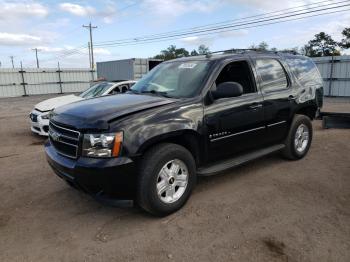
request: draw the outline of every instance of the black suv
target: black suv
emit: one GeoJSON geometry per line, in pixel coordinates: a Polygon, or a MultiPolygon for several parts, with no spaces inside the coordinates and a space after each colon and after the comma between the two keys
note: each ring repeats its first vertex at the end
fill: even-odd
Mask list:
{"type": "Polygon", "coordinates": [[[183,206],[189,197],[196,183],[197,175],[205,176],[214,174],[279,150],[288,159],[296,160],[304,157],[308,151],[312,140],[312,121],[322,105],[323,97],[322,80],[315,64],[308,58],[304,56],[274,52],[243,51],[234,53],[210,55],[177,59],[162,63],[156,67],[124,94],[90,99],[57,108],[51,113],[49,139],[45,146],[48,162],[56,173],[71,185],[88,193],[99,199],[123,205],[135,200],[144,209],[156,215],[164,215],[174,212],[183,206]]]}

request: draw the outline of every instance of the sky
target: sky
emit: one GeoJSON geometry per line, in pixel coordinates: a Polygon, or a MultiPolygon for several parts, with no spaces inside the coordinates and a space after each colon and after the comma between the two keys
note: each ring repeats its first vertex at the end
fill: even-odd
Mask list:
{"type": "MultiPolygon", "coordinates": [[[[56,67],[59,61],[61,67],[75,67],[85,68],[89,66],[89,60],[87,46],[89,39],[89,31],[81,26],[91,23],[98,28],[93,30],[93,41],[96,45],[100,42],[131,38],[136,39],[141,36],[151,35],[235,19],[241,19],[246,17],[298,6],[318,2],[322,0],[285,0],[281,1],[271,0],[142,0],[121,0],[117,1],[107,0],[85,1],[86,0],[66,1],[32,0],[23,1],[14,1],[0,0],[0,58],[1,68],[12,67],[10,56],[14,56],[15,68],[22,61],[24,67],[36,67],[35,52],[31,49],[38,48],[38,52],[40,67],[56,67]],[[80,51],[68,57],[67,54],[78,47],[80,51]]],[[[133,45],[94,47],[95,61],[105,61],[129,58],[145,58],[154,56],[171,44],[191,50],[195,49],[201,44],[205,44],[213,51],[234,48],[243,48],[265,41],[272,47],[280,49],[291,48],[304,45],[317,33],[324,31],[338,41],[341,39],[341,31],[350,24],[350,11],[255,28],[249,28],[203,36],[188,36],[177,39],[133,45]]]]}

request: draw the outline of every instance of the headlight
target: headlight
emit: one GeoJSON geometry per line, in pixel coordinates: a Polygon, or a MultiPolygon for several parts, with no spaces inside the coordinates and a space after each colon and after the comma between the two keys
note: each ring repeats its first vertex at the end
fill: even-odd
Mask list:
{"type": "Polygon", "coordinates": [[[50,119],[51,113],[51,111],[45,114],[41,115],[41,119],[50,119]]]}
{"type": "Polygon", "coordinates": [[[122,144],[123,140],[123,132],[116,132],[118,133],[95,134],[84,134],[82,153],[83,156],[92,157],[118,157],[121,151],[122,144]]]}

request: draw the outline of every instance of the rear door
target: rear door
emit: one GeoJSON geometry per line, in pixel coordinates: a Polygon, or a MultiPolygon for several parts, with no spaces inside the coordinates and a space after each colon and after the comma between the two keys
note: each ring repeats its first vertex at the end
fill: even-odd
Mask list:
{"type": "Polygon", "coordinates": [[[266,136],[263,141],[268,144],[281,142],[285,137],[288,131],[288,130],[292,107],[295,102],[295,95],[292,90],[291,80],[282,62],[278,58],[272,57],[258,57],[253,59],[258,76],[259,82],[258,84],[264,99],[263,105],[264,109],[264,119],[266,127],[266,136]]]}

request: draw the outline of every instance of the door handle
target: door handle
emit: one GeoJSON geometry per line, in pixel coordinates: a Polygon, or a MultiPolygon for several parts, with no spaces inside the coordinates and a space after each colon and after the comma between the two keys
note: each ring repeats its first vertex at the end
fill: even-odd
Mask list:
{"type": "Polygon", "coordinates": [[[257,109],[262,107],[262,104],[253,104],[248,107],[251,109],[257,109]]]}

